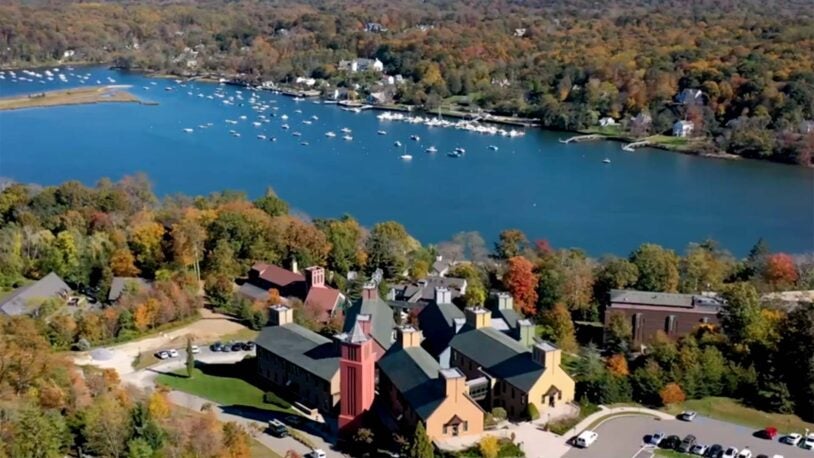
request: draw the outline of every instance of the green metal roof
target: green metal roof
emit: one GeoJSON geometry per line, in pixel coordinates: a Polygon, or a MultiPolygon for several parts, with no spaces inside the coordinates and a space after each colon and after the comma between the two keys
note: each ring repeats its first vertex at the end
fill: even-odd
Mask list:
{"type": "Polygon", "coordinates": [[[354,302],[346,311],[346,317],[343,328],[344,333],[351,333],[359,315],[371,315],[371,329],[370,333],[373,338],[380,346],[386,350],[390,348],[393,343],[393,332],[396,326],[392,310],[387,303],[379,299],[364,299],[362,298],[354,302]]]}
{"type": "Polygon", "coordinates": [[[329,339],[296,324],[291,323],[281,326],[270,326],[263,328],[256,340],[256,345],[305,370],[326,381],[330,381],[339,370],[339,356],[336,345],[329,339]]]}
{"type": "Polygon", "coordinates": [[[403,348],[397,344],[392,347],[377,363],[380,371],[389,379],[420,418],[426,420],[445,399],[444,390],[444,381],[439,376],[440,366],[427,351],[420,347],[403,348]]]}

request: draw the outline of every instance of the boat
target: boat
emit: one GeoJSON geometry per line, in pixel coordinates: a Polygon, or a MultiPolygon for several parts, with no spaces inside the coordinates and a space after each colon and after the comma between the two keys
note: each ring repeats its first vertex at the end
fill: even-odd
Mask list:
{"type": "Polygon", "coordinates": [[[454,152],[459,153],[461,155],[465,154],[465,149],[461,147],[456,147],[454,150],[454,152]]]}
{"type": "Polygon", "coordinates": [[[260,127],[261,126],[261,122],[259,122],[255,121],[254,123],[253,121],[253,125],[256,127],[260,127]]]}
{"type": "Polygon", "coordinates": [[[403,144],[399,141],[395,141],[394,144],[395,147],[401,147],[402,145],[403,144]]]}
{"type": "Polygon", "coordinates": [[[447,156],[454,158],[460,158],[463,154],[457,151],[447,152],[447,156]]]}
{"type": "Polygon", "coordinates": [[[269,141],[274,142],[276,142],[277,138],[276,140],[276,137],[271,137],[270,136],[269,141]]]}
{"type": "Polygon", "coordinates": [[[235,137],[240,137],[240,133],[236,132],[234,132],[231,134],[235,137]]]}
{"type": "Polygon", "coordinates": [[[412,160],[413,156],[409,154],[404,154],[399,157],[403,160],[407,160],[406,161],[412,160]]]}
{"type": "Polygon", "coordinates": [[[439,150],[433,146],[431,146],[425,150],[428,153],[435,153],[439,150]]]}
{"type": "Polygon", "coordinates": [[[382,130],[378,130],[377,133],[379,135],[386,135],[387,133],[386,131],[382,130]]]}
{"type": "Polygon", "coordinates": [[[288,119],[288,116],[286,114],[282,114],[284,115],[281,115],[281,119],[286,120],[288,119]]]}
{"type": "Polygon", "coordinates": [[[188,133],[192,133],[194,130],[191,128],[183,128],[184,132],[188,133]]]}
{"type": "Polygon", "coordinates": [[[416,141],[420,141],[420,137],[417,135],[412,135],[411,134],[410,139],[416,141]]]}
{"type": "Polygon", "coordinates": [[[246,120],[247,118],[247,116],[245,115],[241,115],[240,118],[242,120],[246,120]]]}
{"type": "Polygon", "coordinates": [[[289,129],[289,125],[287,124],[283,124],[282,123],[281,128],[285,130],[289,129]]]}
{"type": "Polygon", "coordinates": [[[611,162],[612,161],[608,158],[605,158],[602,162],[606,164],[610,164],[611,162]]]}
{"type": "Polygon", "coordinates": [[[342,127],[344,128],[340,129],[343,133],[349,134],[353,131],[352,130],[346,127],[342,127]]]}
{"type": "Polygon", "coordinates": [[[319,119],[318,116],[314,115],[312,115],[311,118],[313,120],[317,120],[319,119]]]}
{"type": "Polygon", "coordinates": [[[343,139],[349,141],[353,140],[353,137],[350,135],[347,134],[343,136],[343,139]]]}
{"type": "Polygon", "coordinates": [[[296,137],[300,137],[302,134],[300,132],[296,132],[296,131],[291,134],[296,137]]]}
{"type": "Polygon", "coordinates": [[[303,120],[302,123],[306,125],[311,125],[312,123],[312,121],[308,120],[303,120]]]}
{"type": "Polygon", "coordinates": [[[493,151],[498,151],[499,148],[495,145],[489,145],[488,148],[489,149],[493,151]]]}
{"type": "Polygon", "coordinates": [[[334,132],[330,131],[325,133],[325,136],[328,137],[332,138],[336,136],[336,134],[334,132]]]}
{"type": "Polygon", "coordinates": [[[257,138],[261,140],[264,140],[268,137],[264,136],[266,135],[261,134],[257,135],[257,138]]]}
{"type": "Polygon", "coordinates": [[[307,146],[310,144],[306,141],[302,141],[300,144],[303,146],[307,146]]]}

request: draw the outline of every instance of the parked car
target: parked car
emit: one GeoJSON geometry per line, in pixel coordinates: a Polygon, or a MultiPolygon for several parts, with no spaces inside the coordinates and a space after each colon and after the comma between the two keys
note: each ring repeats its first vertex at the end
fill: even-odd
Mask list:
{"type": "Polygon", "coordinates": [[[577,437],[574,442],[577,447],[583,448],[587,448],[597,440],[598,435],[595,431],[586,430],[577,437]]]}
{"type": "Polygon", "coordinates": [[[801,447],[807,450],[814,450],[814,433],[810,433],[803,441],[801,447]]]}
{"type": "Polygon", "coordinates": [[[674,450],[681,444],[681,440],[678,436],[674,435],[670,435],[664,439],[658,444],[660,448],[674,450]]]}
{"type": "Polygon", "coordinates": [[[303,417],[302,417],[298,415],[289,415],[285,417],[285,422],[288,424],[295,426],[301,425],[303,421],[303,417]]]}
{"type": "Polygon", "coordinates": [[[244,350],[243,345],[243,343],[239,342],[235,342],[237,343],[233,343],[231,347],[231,351],[235,352],[244,350]]]}
{"type": "Polygon", "coordinates": [[[327,456],[325,452],[323,450],[319,449],[313,449],[313,450],[305,455],[305,458],[326,458],[327,456]]]}
{"type": "Polygon", "coordinates": [[[797,446],[801,442],[803,438],[801,434],[797,433],[791,433],[782,437],[780,440],[782,443],[794,446],[797,446]]]}
{"type": "Polygon", "coordinates": [[[227,343],[228,344],[223,344],[221,347],[221,352],[231,352],[231,345],[227,343]]]}
{"type": "Polygon", "coordinates": [[[724,451],[723,447],[719,444],[715,444],[711,446],[710,446],[705,454],[705,457],[710,458],[721,458],[724,452],[724,451]]]}
{"type": "Polygon", "coordinates": [[[171,349],[167,351],[169,355],[171,358],[175,358],[179,356],[178,351],[175,349],[171,349]]]}
{"type": "Polygon", "coordinates": [[[168,352],[166,351],[160,351],[155,354],[155,355],[157,358],[162,360],[170,358],[170,356],[168,352]]]}
{"type": "Polygon", "coordinates": [[[739,450],[733,447],[728,447],[724,452],[722,456],[722,458],[736,458],[739,450]]]}
{"type": "Polygon", "coordinates": [[[756,432],[755,436],[763,439],[772,440],[776,437],[778,433],[777,428],[769,426],[757,432],[756,432]]]}
{"type": "Polygon", "coordinates": [[[665,434],[661,432],[656,432],[650,436],[648,443],[653,445],[657,445],[665,438],[665,434]]]}
{"type": "Polygon", "coordinates": [[[223,347],[222,343],[220,342],[214,342],[210,347],[211,351],[215,352],[219,352],[222,351],[223,347]]]}
{"type": "Polygon", "coordinates": [[[706,453],[709,447],[703,444],[696,444],[691,448],[690,452],[693,454],[701,456],[705,456],[706,453]]]}
{"type": "Polygon", "coordinates": [[[696,418],[697,414],[697,412],[693,411],[683,411],[678,415],[678,419],[684,421],[688,421],[688,422],[692,421],[696,418]]]}
{"type": "Polygon", "coordinates": [[[274,419],[269,421],[268,426],[268,430],[270,434],[276,437],[282,438],[288,436],[288,431],[286,426],[280,420],[274,419]]]}
{"type": "Polygon", "coordinates": [[[255,342],[251,341],[249,341],[244,344],[245,348],[243,349],[250,351],[254,350],[255,348],[255,342]]]}
{"type": "Polygon", "coordinates": [[[737,456],[737,458],[752,458],[753,456],[752,452],[747,448],[747,449],[742,450],[737,456]]]}
{"type": "Polygon", "coordinates": [[[200,349],[197,345],[193,345],[189,348],[191,348],[191,352],[192,354],[196,354],[200,353],[200,349]]]}
{"type": "Polygon", "coordinates": [[[696,442],[696,437],[693,435],[687,435],[680,443],[676,450],[679,452],[684,453],[690,452],[690,451],[696,442]]]}

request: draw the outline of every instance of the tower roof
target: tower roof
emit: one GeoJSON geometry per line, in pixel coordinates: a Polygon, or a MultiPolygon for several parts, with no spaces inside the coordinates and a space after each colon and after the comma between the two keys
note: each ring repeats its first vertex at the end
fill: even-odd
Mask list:
{"type": "Polygon", "coordinates": [[[357,344],[365,343],[368,339],[361,327],[358,320],[354,325],[348,340],[350,343],[357,344]]]}

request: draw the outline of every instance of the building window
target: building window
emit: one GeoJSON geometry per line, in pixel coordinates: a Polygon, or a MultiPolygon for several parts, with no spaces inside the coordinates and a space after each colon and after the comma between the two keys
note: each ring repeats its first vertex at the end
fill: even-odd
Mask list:
{"type": "Polygon", "coordinates": [[[468,431],[468,421],[464,421],[463,424],[463,428],[464,432],[468,431]]]}
{"type": "Polygon", "coordinates": [[[670,315],[666,317],[665,322],[665,333],[670,336],[674,335],[676,330],[676,316],[674,315],[670,315]]]}
{"type": "Polygon", "coordinates": [[[633,334],[634,340],[641,342],[643,336],[644,318],[642,313],[636,313],[632,319],[633,334]]]}
{"type": "Polygon", "coordinates": [[[448,434],[448,426],[444,425],[443,428],[443,434],[446,435],[448,434]]]}
{"type": "Polygon", "coordinates": [[[514,387],[512,387],[511,392],[512,399],[515,399],[516,397],[516,391],[514,387]]]}

